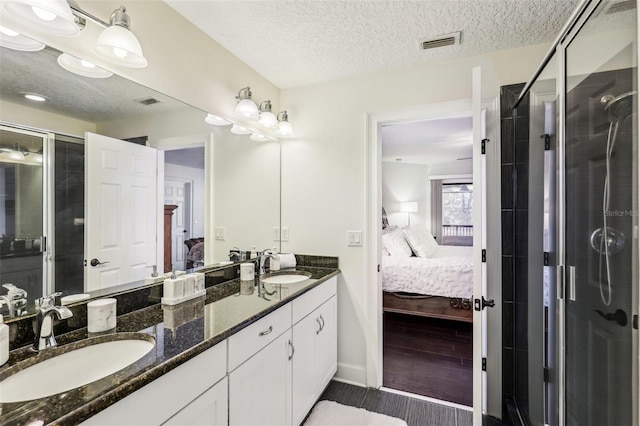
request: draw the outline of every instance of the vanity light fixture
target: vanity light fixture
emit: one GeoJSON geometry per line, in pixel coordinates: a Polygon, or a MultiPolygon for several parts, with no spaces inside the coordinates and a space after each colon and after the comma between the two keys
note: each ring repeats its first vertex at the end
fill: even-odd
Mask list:
{"type": "Polygon", "coordinates": [[[262,142],[270,140],[271,139],[263,135],[256,133],[252,133],[250,137],[251,140],[256,141],[262,142]]]}
{"type": "Polygon", "coordinates": [[[205,117],[205,122],[211,125],[218,126],[224,126],[229,125],[232,123],[218,116],[211,114],[207,114],[206,119],[205,117]]]}
{"type": "Polygon", "coordinates": [[[251,92],[250,87],[245,87],[240,90],[236,98],[238,102],[235,108],[235,112],[239,117],[250,120],[260,120],[260,113],[256,104],[251,98],[251,92]]]}
{"type": "Polygon", "coordinates": [[[0,46],[20,51],[35,52],[44,49],[45,45],[44,44],[32,39],[17,32],[2,26],[0,26],[0,46]]]}
{"type": "Polygon", "coordinates": [[[57,61],[60,66],[68,71],[81,76],[92,78],[108,78],[114,74],[97,66],[90,62],[83,59],[80,59],[66,53],[62,53],[58,58],[57,61]]]}
{"type": "Polygon", "coordinates": [[[22,95],[27,99],[38,102],[44,102],[48,99],[46,97],[35,93],[27,92],[21,92],[21,96],[22,95]]]}
{"type": "Polygon", "coordinates": [[[251,133],[252,132],[248,130],[243,127],[234,124],[231,129],[231,133],[239,135],[247,135],[251,133]]]}
{"type": "Polygon", "coordinates": [[[66,0],[4,0],[3,7],[6,12],[13,17],[22,21],[26,21],[35,26],[39,30],[43,30],[49,33],[61,36],[76,36],[80,33],[80,29],[69,5],[66,0]]]}
{"type": "Polygon", "coordinates": [[[278,121],[276,116],[272,112],[272,107],[271,102],[272,101],[268,100],[261,103],[259,108],[260,112],[260,119],[259,121],[262,126],[266,128],[278,128],[278,121]]]}
{"type": "Polygon", "coordinates": [[[283,111],[278,113],[277,117],[278,123],[278,135],[285,137],[289,137],[293,135],[293,129],[292,125],[288,121],[288,115],[287,111],[283,111]]]}
{"type": "Polygon", "coordinates": [[[138,40],[130,30],[130,19],[125,7],[123,6],[113,12],[110,18],[109,26],[102,31],[97,41],[93,46],[93,51],[102,58],[119,65],[134,68],[142,68],[146,67],[148,63],[142,52],[142,48],[138,40]]]}

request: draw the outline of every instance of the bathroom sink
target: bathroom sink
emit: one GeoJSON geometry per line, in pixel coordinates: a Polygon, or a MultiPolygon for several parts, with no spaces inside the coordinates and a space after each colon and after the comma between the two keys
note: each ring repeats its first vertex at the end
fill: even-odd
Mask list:
{"type": "Polygon", "coordinates": [[[16,372],[10,375],[0,382],[0,403],[5,403],[27,401],[45,397],[68,391],[106,377],[134,363],[143,357],[155,347],[155,339],[147,334],[126,333],[126,337],[117,334],[89,340],[79,343],[81,347],[70,350],[65,346],[49,350],[60,354],[50,357],[48,353],[43,351],[35,357],[48,357],[42,361],[32,365],[22,367],[26,363],[33,363],[32,359],[28,359],[12,367],[16,372]]]}
{"type": "Polygon", "coordinates": [[[288,273],[273,274],[263,278],[262,279],[263,282],[269,284],[291,284],[307,280],[311,277],[311,274],[306,272],[286,272],[288,273]]]}

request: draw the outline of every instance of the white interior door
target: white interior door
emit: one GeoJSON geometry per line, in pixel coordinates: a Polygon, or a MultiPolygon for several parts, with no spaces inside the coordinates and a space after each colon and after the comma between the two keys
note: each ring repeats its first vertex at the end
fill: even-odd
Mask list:
{"type": "Polygon", "coordinates": [[[190,198],[189,194],[191,186],[188,182],[177,180],[165,179],[165,188],[164,203],[168,205],[175,205],[179,206],[174,210],[172,217],[172,264],[175,269],[184,269],[185,265],[185,249],[184,240],[191,238],[190,231],[190,198]]]}
{"type": "Polygon", "coordinates": [[[473,185],[474,189],[473,198],[473,226],[474,232],[473,245],[474,267],[474,282],[473,347],[473,425],[482,425],[482,415],[487,412],[487,375],[483,368],[483,361],[487,355],[487,311],[483,308],[484,300],[487,296],[487,264],[483,259],[483,252],[487,247],[487,196],[486,173],[486,156],[484,147],[486,135],[486,115],[482,108],[481,75],[481,67],[475,67],[472,72],[472,104],[473,126],[473,185]]]}
{"type": "Polygon", "coordinates": [[[161,214],[157,209],[157,157],[155,149],[91,133],[85,133],[86,148],[85,167],[86,194],[85,231],[86,291],[111,287],[141,279],[147,274],[146,266],[156,264],[157,242],[156,233],[157,221],[161,214]]]}

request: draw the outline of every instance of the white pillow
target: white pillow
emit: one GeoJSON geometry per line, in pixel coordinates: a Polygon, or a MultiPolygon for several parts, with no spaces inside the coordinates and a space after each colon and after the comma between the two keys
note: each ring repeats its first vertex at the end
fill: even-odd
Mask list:
{"type": "Polygon", "coordinates": [[[411,249],[408,244],[404,234],[401,229],[397,229],[390,232],[386,233],[382,235],[382,241],[383,247],[387,249],[387,250],[391,256],[395,256],[410,257],[412,253],[411,249]]]}
{"type": "Polygon", "coordinates": [[[438,245],[431,233],[425,228],[409,228],[404,230],[404,234],[411,249],[416,256],[429,258],[434,255],[438,247],[438,245]]]}

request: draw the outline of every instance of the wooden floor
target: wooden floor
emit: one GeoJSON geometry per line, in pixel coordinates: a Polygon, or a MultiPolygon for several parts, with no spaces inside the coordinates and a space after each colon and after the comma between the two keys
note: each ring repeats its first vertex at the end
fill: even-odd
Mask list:
{"type": "Polygon", "coordinates": [[[469,406],[472,404],[472,324],[463,322],[384,312],[383,357],[383,386],[469,406]]]}

